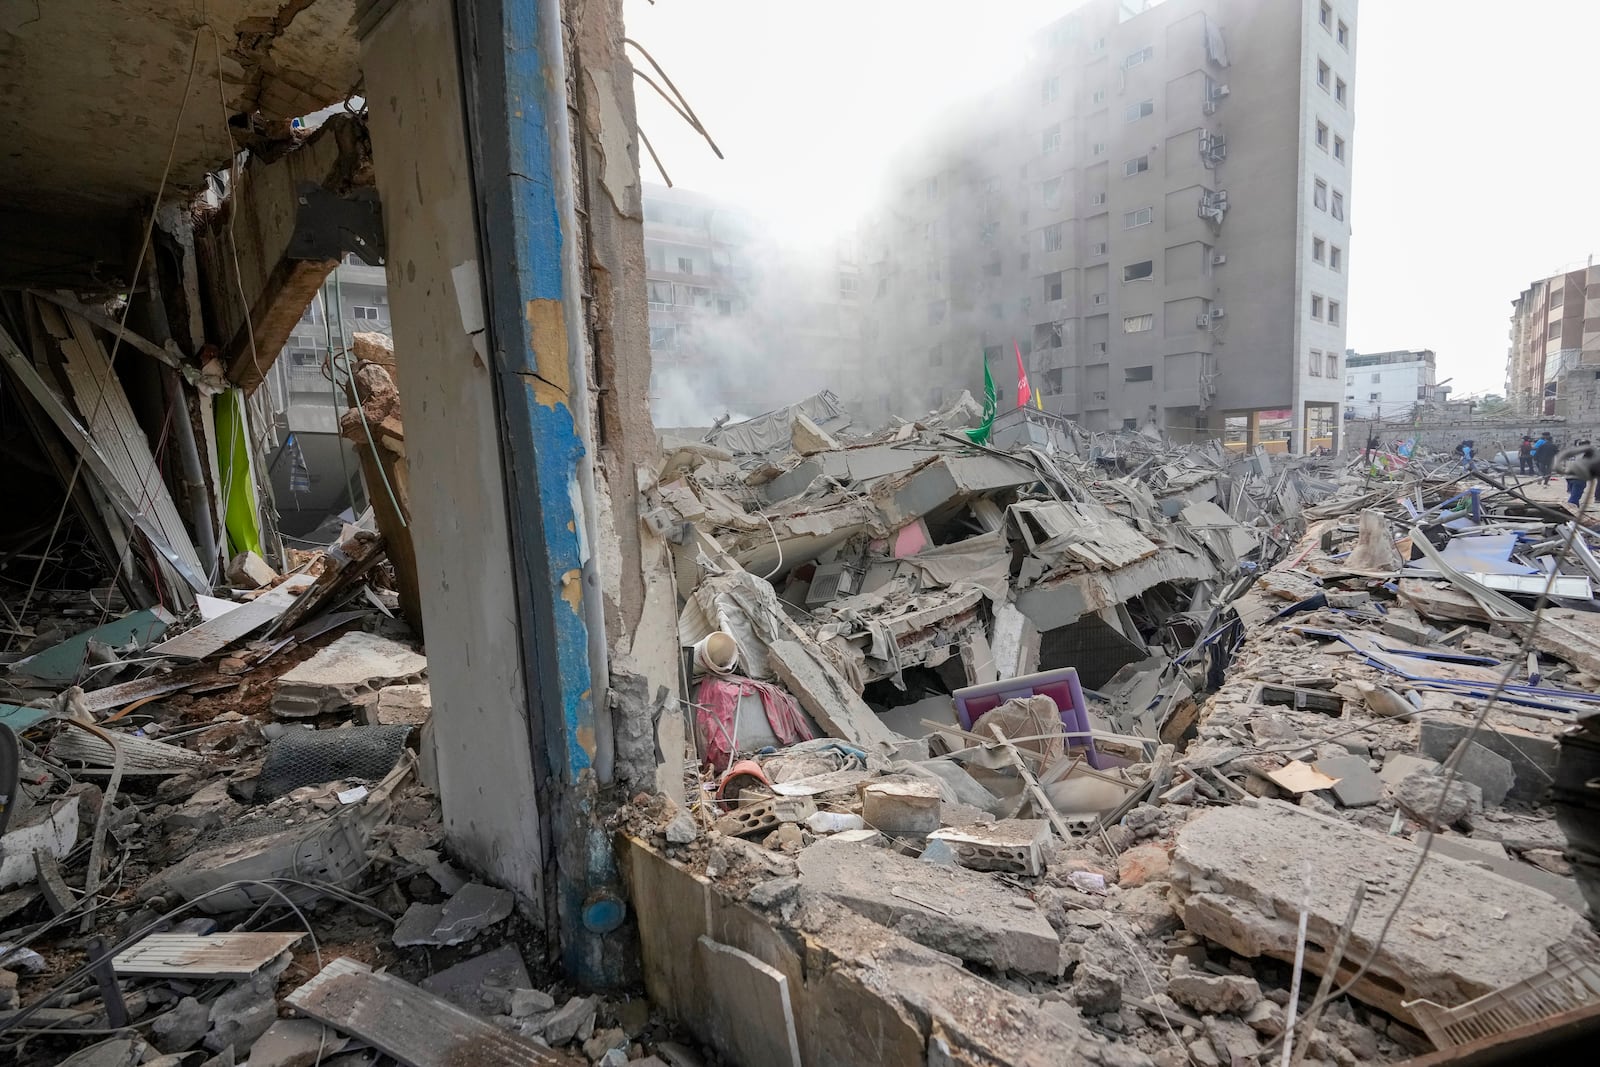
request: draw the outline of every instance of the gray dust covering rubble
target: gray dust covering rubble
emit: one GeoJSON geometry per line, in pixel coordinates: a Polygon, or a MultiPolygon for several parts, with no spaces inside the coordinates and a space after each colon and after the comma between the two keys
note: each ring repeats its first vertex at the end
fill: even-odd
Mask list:
{"type": "MultiPolygon", "coordinates": [[[[686,779],[687,806],[642,796],[622,825],[639,849],[695,874],[709,893],[747,902],[772,926],[800,935],[901,1011],[912,1011],[927,987],[926,954],[951,961],[1037,1029],[1067,1027],[1084,1062],[1277,1064],[1287,1041],[1302,1064],[1394,1062],[1459,1044],[1482,999],[1575,972],[1578,1003],[1600,990],[1591,872],[1600,858],[1569,844],[1558,818],[1563,730],[1600,710],[1600,628],[1593,627],[1596,532],[1536,485],[1488,489],[1446,456],[1298,457],[1238,444],[1177,445],[1154,432],[1095,433],[1048,413],[1018,408],[999,417],[981,447],[968,433],[980,416],[971,402],[872,432],[825,394],[763,417],[667,445],[647,522],[674,554],[685,662],[694,664],[685,718],[699,765],[686,779]],[[1563,597],[1540,608],[1538,595],[1553,566],[1563,597]]],[[[671,964],[645,937],[646,988],[672,1003],[671,964]]],[[[963,1034],[976,1054],[1024,1062],[997,1030],[963,1034]]],[[[929,1063],[950,1041],[936,1023],[927,1036],[929,1063]]],[[[789,988],[794,1012],[817,1010],[810,996],[789,988]]]]}

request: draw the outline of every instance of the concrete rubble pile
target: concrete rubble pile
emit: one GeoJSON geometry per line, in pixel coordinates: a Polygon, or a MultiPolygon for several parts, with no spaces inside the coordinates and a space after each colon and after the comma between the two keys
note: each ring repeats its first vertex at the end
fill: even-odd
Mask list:
{"type": "Polygon", "coordinates": [[[715,427],[703,441],[669,442],[646,524],[672,547],[697,764],[687,770],[684,803],[641,795],[616,824],[627,838],[649,995],[676,1016],[705,1018],[714,1043],[748,1050],[749,1062],[831,1062],[857,1038],[778,1029],[761,1041],[716,1032],[716,983],[774,982],[767,1010],[812,1023],[836,1010],[840,989],[867,990],[887,1029],[862,1056],[885,1056],[900,1025],[926,1036],[928,1062],[1276,1064],[1288,1043],[1301,1064],[1391,1063],[1583,1009],[1600,999],[1593,780],[1600,698],[1594,527],[1537,486],[1494,491],[1445,464],[1382,467],[1167,442],[1140,433],[1096,434],[1039,411],[1003,415],[982,447],[959,431],[977,416],[973,404],[867,435],[825,394],[745,424],[715,427]]]}
{"type": "Polygon", "coordinates": [[[239,560],[220,589],[183,614],[157,608],[117,615],[62,593],[39,598],[0,684],[0,1046],[16,1064],[364,1065],[425,1060],[430,1036],[486,1047],[516,1063],[696,1063],[641,998],[588,996],[557,978],[537,924],[508,891],[480,883],[449,859],[438,801],[428,660],[404,616],[370,511],[325,549],[289,552],[290,571],[280,575],[256,556],[239,560]],[[395,1007],[396,1017],[353,1009],[351,1000],[395,1007]]]}

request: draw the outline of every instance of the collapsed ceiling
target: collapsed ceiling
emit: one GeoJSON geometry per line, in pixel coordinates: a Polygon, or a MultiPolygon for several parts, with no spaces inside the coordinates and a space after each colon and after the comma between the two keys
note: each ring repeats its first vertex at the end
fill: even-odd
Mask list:
{"type": "Polygon", "coordinates": [[[70,228],[126,226],[128,212],[157,194],[176,124],[181,116],[167,194],[198,190],[206,173],[226,166],[233,144],[254,145],[288,135],[288,121],[349,97],[360,80],[353,22],[357,0],[126,0],[110,5],[89,0],[0,0],[0,95],[8,104],[0,113],[0,216],[49,221],[44,236],[20,237],[18,226],[5,227],[14,236],[0,252],[13,278],[25,264],[38,265],[38,245],[70,228]]]}

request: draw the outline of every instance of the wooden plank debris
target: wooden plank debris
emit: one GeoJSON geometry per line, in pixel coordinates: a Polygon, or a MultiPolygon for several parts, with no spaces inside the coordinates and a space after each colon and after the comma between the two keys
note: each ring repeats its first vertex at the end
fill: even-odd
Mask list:
{"type": "Polygon", "coordinates": [[[287,997],[288,1003],[304,1014],[366,1042],[407,1067],[456,1067],[469,1063],[477,1067],[529,1067],[533,1065],[558,1065],[570,1062],[542,1044],[500,1028],[390,974],[373,972],[360,962],[342,956],[329,962],[319,973],[287,997]]]}
{"type": "Polygon", "coordinates": [[[244,979],[252,976],[304,938],[304,932],[220,932],[207,935],[184,933],[154,933],[113,957],[112,966],[119,975],[193,979],[244,979]]]}
{"type": "Polygon", "coordinates": [[[206,658],[282,616],[316,580],[312,575],[296,574],[288,577],[274,589],[250,602],[152,647],[150,651],[155,654],[195,660],[206,658]]]}
{"type": "Polygon", "coordinates": [[[993,734],[1003,747],[1022,779],[1027,791],[1039,813],[1048,819],[1059,837],[1068,844],[1072,843],[1073,838],[1063,819],[1046,795],[1014,744],[1004,733],[998,724],[990,724],[993,734]]]}

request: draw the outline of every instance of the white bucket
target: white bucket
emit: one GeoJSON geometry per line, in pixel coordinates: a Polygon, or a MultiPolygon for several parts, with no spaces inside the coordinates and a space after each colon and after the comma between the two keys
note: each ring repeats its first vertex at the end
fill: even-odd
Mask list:
{"type": "Polygon", "coordinates": [[[738,652],[736,640],[731,634],[721,630],[712,632],[693,646],[693,660],[698,668],[719,675],[726,675],[732,672],[737,662],[738,652]]]}

